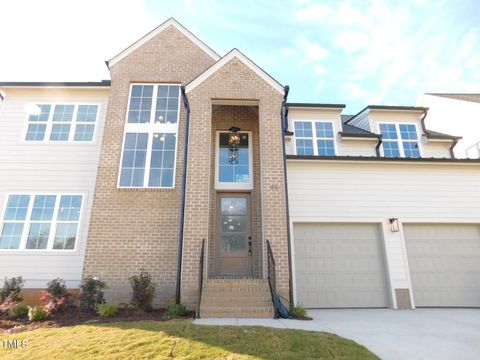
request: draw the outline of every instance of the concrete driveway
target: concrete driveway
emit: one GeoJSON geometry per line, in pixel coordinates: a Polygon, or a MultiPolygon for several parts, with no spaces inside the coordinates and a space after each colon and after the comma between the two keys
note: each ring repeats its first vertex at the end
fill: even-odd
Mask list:
{"type": "Polygon", "coordinates": [[[433,359],[437,360],[444,359],[480,359],[480,309],[428,309],[406,310],[374,309],[340,309],[336,310],[309,310],[309,314],[315,320],[307,321],[260,319],[198,319],[194,323],[216,325],[252,325],[299,329],[318,331],[326,331],[355,341],[365,346],[383,359],[433,359]]]}

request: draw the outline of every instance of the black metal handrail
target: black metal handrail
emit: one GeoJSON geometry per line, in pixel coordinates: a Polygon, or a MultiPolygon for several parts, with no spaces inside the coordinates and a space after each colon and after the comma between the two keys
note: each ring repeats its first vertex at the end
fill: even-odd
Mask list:
{"type": "Polygon", "coordinates": [[[200,318],[200,307],[202,294],[203,284],[204,263],[204,255],[205,239],[202,239],[202,243],[201,250],[199,265],[199,277],[198,281],[199,283],[198,296],[197,309],[196,314],[196,318],[200,318]]]}
{"type": "Polygon", "coordinates": [[[268,240],[266,240],[267,246],[267,260],[268,280],[269,286],[273,305],[274,309],[274,318],[278,318],[278,312],[275,303],[275,299],[277,295],[276,290],[276,271],[275,262],[272,249],[268,240]]]}

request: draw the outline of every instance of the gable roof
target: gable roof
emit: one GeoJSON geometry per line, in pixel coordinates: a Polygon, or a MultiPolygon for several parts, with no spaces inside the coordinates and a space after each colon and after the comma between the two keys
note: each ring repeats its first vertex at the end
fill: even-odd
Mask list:
{"type": "Polygon", "coordinates": [[[479,94],[467,93],[455,93],[457,94],[451,93],[427,93],[425,94],[430,95],[442,97],[458,100],[462,100],[463,101],[480,103],[480,92],[479,94]]]}
{"type": "Polygon", "coordinates": [[[206,80],[215,73],[222,67],[230,61],[235,58],[239,60],[260,77],[264,80],[276,90],[283,95],[284,93],[284,87],[270,75],[262,69],[246,56],[237,49],[235,48],[228,53],[218,61],[205,71],[196,78],[186,85],[185,89],[187,93],[191,91],[196,87],[206,80]]]}
{"type": "Polygon", "coordinates": [[[217,61],[221,58],[218,54],[183,26],[176,20],[173,18],[171,18],[166,21],[129,46],[111,59],[105,62],[108,67],[112,66],[137,49],[154,37],[169,27],[173,26],[202,50],[213,59],[217,61]]]}
{"type": "Polygon", "coordinates": [[[428,111],[428,108],[424,107],[404,106],[398,106],[378,105],[368,105],[363,109],[355,115],[346,120],[345,123],[346,124],[350,123],[353,119],[355,119],[366,112],[370,110],[382,110],[403,111],[428,111]]]}

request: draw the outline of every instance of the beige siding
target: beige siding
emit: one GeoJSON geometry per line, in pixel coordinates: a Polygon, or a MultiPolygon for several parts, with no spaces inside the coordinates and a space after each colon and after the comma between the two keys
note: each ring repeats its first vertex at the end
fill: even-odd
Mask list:
{"type": "Polygon", "coordinates": [[[5,91],[7,96],[0,118],[0,210],[3,214],[8,192],[52,192],[56,193],[73,192],[84,195],[79,237],[77,241],[77,250],[68,253],[24,251],[0,251],[0,278],[22,275],[26,280],[26,288],[44,288],[47,282],[57,277],[65,279],[69,287],[78,287],[81,278],[84,254],[92,203],[106,108],[108,99],[109,89],[44,89],[9,89],[5,91]],[[99,104],[99,111],[94,142],[86,143],[44,143],[23,141],[27,125],[26,104],[39,102],[86,102],[99,104]]]}

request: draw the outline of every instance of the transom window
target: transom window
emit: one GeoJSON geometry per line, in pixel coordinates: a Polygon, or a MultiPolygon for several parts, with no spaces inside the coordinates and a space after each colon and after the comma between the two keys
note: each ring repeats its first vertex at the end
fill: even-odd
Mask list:
{"type": "Polygon", "coordinates": [[[29,113],[27,131],[25,137],[25,141],[50,141],[54,142],[61,141],[73,141],[78,142],[93,141],[94,133],[98,110],[98,105],[88,104],[36,104],[29,107],[30,115],[29,113]]]}
{"type": "Polygon", "coordinates": [[[406,124],[382,123],[379,126],[380,133],[382,134],[382,144],[383,152],[385,157],[398,157],[417,158],[421,157],[419,145],[417,129],[415,124],[406,124]]]}
{"type": "Polygon", "coordinates": [[[131,84],[129,104],[125,128],[125,132],[118,186],[130,188],[173,188],[174,184],[176,160],[176,149],[178,129],[178,123],[180,108],[180,86],[165,84],[131,84]]]}
{"type": "Polygon", "coordinates": [[[335,156],[335,140],[332,122],[320,121],[295,121],[294,124],[295,136],[296,154],[299,155],[335,156]]]}
{"type": "Polygon", "coordinates": [[[32,194],[10,194],[8,199],[0,230],[0,250],[74,250],[78,234],[78,230],[83,197],[80,195],[32,194]]]}
{"type": "Polygon", "coordinates": [[[229,144],[229,132],[217,132],[216,176],[216,189],[253,189],[252,168],[251,135],[251,132],[240,132],[240,143],[234,147],[229,144]]]}

